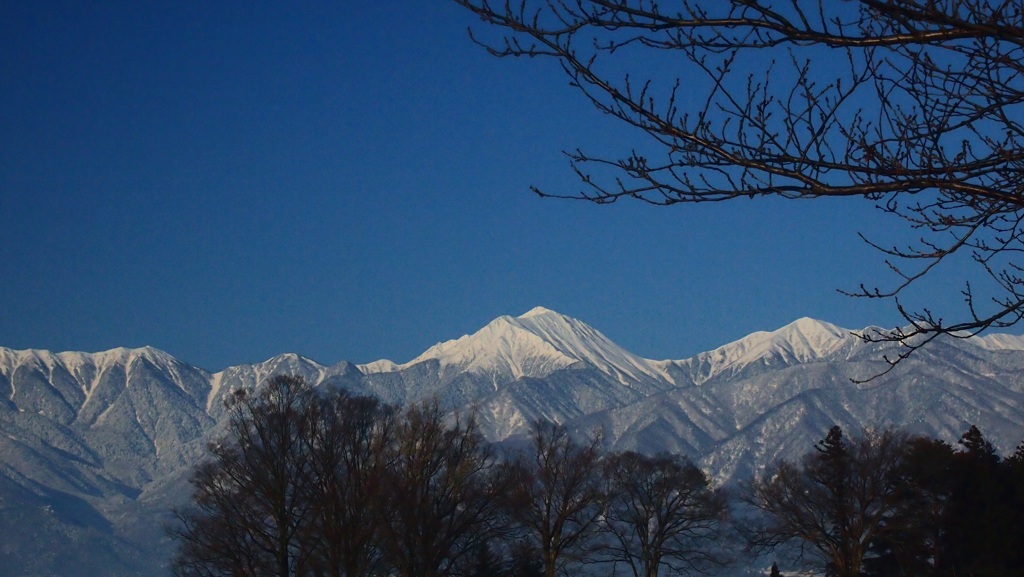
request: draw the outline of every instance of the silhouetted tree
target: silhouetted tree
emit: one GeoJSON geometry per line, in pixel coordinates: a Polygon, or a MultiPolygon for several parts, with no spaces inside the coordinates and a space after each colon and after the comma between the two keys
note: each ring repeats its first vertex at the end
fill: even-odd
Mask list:
{"type": "Polygon", "coordinates": [[[463,571],[458,571],[455,573],[464,575],[467,577],[507,577],[509,574],[509,564],[501,555],[497,553],[490,543],[478,543],[472,554],[467,557],[467,561],[468,568],[463,571]]]}
{"type": "Polygon", "coordinates": [[[819,559],[827,573],[842,577],[859,577],[868,550],[876,540],[897,529],[892,521],[901,516],[901,509],[906,503],[897,473],[907,452],[907,435],[887,430],[881,433],[868,433],[848,444],[838,427],[834,427],[799,464],[782,461],[750,485],[743,499],[764,513],[764,524],[751,530],[750,540],[753,547],[770,549],[785,543],[798,543],[819,559]]]}
{"type": "Polygon", "coordinates": [[[727,508],[725,493],[711,488],[704,473],[682,456],[665,454],[649,457],[633,452],[617,454],[610,459],[606,468],[609,496],[602,528],[608,538],[602,549],[603,555],[614,563],[623,563],[630,568],[635,577],[658,577],[665,568],[673,574],[702,573],[710,567],[721,564],[725,561],[721,554],[716,554],[723,530],[727,508]]]}
{"type": "Polygon", "coordinates": [[[311,517],[310,493],[312,480],[309,442],[313,425],[313,393],[300,377],[278,376],[272,378],[256,392],[236,391],[229,399],[230,416],[224,436],[207,448],[211,457],[201,463],[192,477],[193,503],[176,513],[180,524],[172,530],[180,545],[173,565],[176,575],[238,577],[271,575],[286,577],[303,574],[311,552],[309,545],[300,538],[311,517]]]}
{"type": "Polygon", "coordinates": [[[958,443],[964,448],[962,453],[968,460],[985,462],[986,464],[993,465],[998,462],[999,457],[993,445],[987,440],[976,426],[972,425],[961,437],[958,443]]]}
{"type": "Polygon", "coordinates": [[[1006,562],[1007,567],[1024,567],[1024,523],[1020,523],[1024,516],[1024,442],[1016,448],[1013,455],[1003,461],[1004,477],[1007,488],[1007,502],[1004,506],[1006,518],[1010,520],[1006,527],[1005,543],[1008,550],[1006,562]]]}
{"type": "Polygon", "coordinates": [[[946,442],[915,436],[909,440],[907,453],[896,473],[901,487],[900,492],[902,503],[895,514],[884,521],[888,527],[872,542],[870,558],[864,560],[865,575],[884,577],[925,577],[931,575],[942,575],[947,553],[943,545],[946,538],[946,512],[951,497],[953,450],[946,442]]]}
{"type": "Polygon", "coordinates": [[[1019,0],[690,0],[676,3],[651,0],[455,0],[500,33],[495,38],[478,29],[472,37],[496,56],[545,56],[558,60],[573,86],[601,112],[639,131],[634,150],[610,159],[578,150],[567,153],[585,188],[579,193],[537,193],[607,203],[626,198],[664,206],[762,196],[795,199],[858,197],[903,220],[918,243],[869,241],[898,275],[885,289],[862,285],[853,295],[893,299],[910,328],[866,333],[864,339],[903,342],[895,362],[938,335],[1014,325],[1024,317],[1024,278],[1018,256],[1024,244],[1020,229],[1024,208],[1024,17],[1019,0]],[[959,254],[974,262],[985,282],[965,283],[966,306],[953,320],[925,306],[914,312],[899,298],[944,261],[959,254]]]}
{"type": "Polygon", "coordinates": [[[586,444],[579,444],[571,438],[565,427],[545,421],[538,421],[532,426],[529,449],[513,457],[505,469],[510,482],[502,501],[509,517],[535,545],[541,561],[544,577],[553,577],[568,562],[578,559],[588,540],[594,533],[601,510],[601,459],[600,440],[596,435],[586,444]]]}
{"type": "Polygon", "coordinates": [[[976,426],[971,426],[958,442],[962,448],[953,455],[951,477],[952,489],[944,520],[943,553],[947,561],[947,575],[970,575],[980,577],[1000,576],[1014,568],[1005,566],[1013,545],[1007,541],[1012,535],[1011,528],[1020,522],[1012,510],[1012,499],[1008,485],[1004,482],[999,455],[976,426]]]}
{"type": "Polygon", "coordinates": [[[387,455],[387,471],[381,487],[378,512],[383,518],[381,543],[387,563],[399,577],[439,577],[446,574],[454,567],[501,531],[496,496],[502,488],[497,485],[492,447],[482,438],[474,418],[449,423],[436,401],[407,408],[395,429],[394,441],[387,455]]]}
{"type": "Polygon", "coordinates": [[[783,577],[778,567],[777,562],[773,562],[773,563],[770,570],[770,576],[768,577],[783,577]]]}
{"type": "Polygon", "coordinates": [[[544,577],[544,566],[541,560],[541,556],[534,543],[528,540],[516,540],[511,544],[510,551],[509,577],[544,577]]]}
{"type": "Polygon", "coordinates": [[[311,472],[313,476],[309,497],[313,507],[309,525],[304,535],[314,550],[310,564],[314,575],[328,577],[365,577],[379,569],[380,556],[381,517],[375,505],[381,498],[380,492],[386,472],[385,454],[392,441],[395,421],[393,409],[370,397],[353,396],[342,390],[332,390],[319,399],[311,432],[311,472]]]}
{"type": "Polygon", "coordinates": [[[865,560],[865,575],[891,577],[955,577],[965,575],[993,577],[1018,574],[1024,565],[1024,541],[1020,521],[1024,513],[1024,504],[1018,497],[1014,469],[1015,457],[1001,461],[994,448],[976,427],[971,427],[960,439],[958,452],[942,441],[919,438],[910,440],[909,449],[898,472],[902,504],[894,515],[885,520],[886,528],[871,545],[872,558],[865,560]]]}

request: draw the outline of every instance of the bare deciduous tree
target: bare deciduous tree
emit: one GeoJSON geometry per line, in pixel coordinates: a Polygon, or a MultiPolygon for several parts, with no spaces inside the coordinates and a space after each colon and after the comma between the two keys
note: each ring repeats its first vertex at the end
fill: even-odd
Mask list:
{"type": "Polygon", "coordinates": [[[537,421],[532,427],[530,448],[515,457],[506,468],[511,484],[503,499],[506,510],[514,523],[525,530],[541,557],[544,577],[553,577],[570,561],[579,560],[578,554],[583,552],[588,539],[594,534],[602,508],[600,437],[595,436],[585,445],[573,440],[564,426],[545,421],[537,421]]]}
{"type": "Polygon", "coordinates": [[[906,434],[889,431],[869,433],[847,444],[838,426],[834,428],[799,465],[784,460],[750,485],[743,499],[764,514],[764,524],[751,529],[750,540],[755,547],[769,549],[788,543],[798,545],[820,560],[828,572],[838,577],[858,577],[873,542],[889,532],[896,532],[901,528],[893,521],[901,516],[901,508],[908,503],[902,493],[905,488],[899,475],[909,446],[906,434]]]}
{"type": "Polygon", "coordinates": [[[574,85],[597,109],[641,131],[636,150],[619,157],[602,157],[578,150],[567,154],[585,186],[578,194],[541,194],[608,203],[627,198],[662,205],[765,196],[799,199],[857,196],[902,219],[916,242],[867,240],[883,253],[896,278],[882,289],[862,284],[852,295],[892,299],[910,326],[860,335],[870,341],[898,341],[906,345],[890,363],[895,363],[938,335],[975,333],[990,327],[1009,327],[1024,318],[1024,272],[1018,256],[1024,246],[1024,14],[1019,0],[678,0],[454,0],[500,31],[496,38],[483,29],[472,32],[475,40],[497,56],[535,56],[556,58],[574,85]],[[978,267],[962,288],[967,307],[950,320],[926,307],[903,305],[909,288],[959,254],[978,267]]]}
{"type": "Polygon", "coordinates": [[[447,574],[482,545],[488,543],[500,529],[497,511],[498,488],[495,484],[493,451],[482,436],[473,417],[450,424],[437,402],[408,407],[395,429],[394,441],[388,455],[387,472],[378,501],[380,514],[386,518],[382,524],[382,542],[386,561],[399,577],[439,577],[447,574]]]}
{"type": "Polygon", "coordinates": [[[341,390],[333,390],[319,400],[312,430],[310,501],[315,505],[304,537],[310,542],[313,552],[310,564],[315,575],[325,577],[366,577],[377,572],[382,553],[379,541],[381,517],[374,504],[380,497],[381,484],[385,476],[385,451],[391,442],[395,423],[393,409],[370,397],[353,396],[341,390]]]}
{"type": "Polygon", "coordinates": [[[649,457],[633,452],[627,452],[611,457],[606,470],[610,494],[603,525],[604,531],[610,538],[603,549],[604,555],[614,562],[622,562],[630,568],[634,577],[658,577],[665,568],[674,574],[702,573],[725,562],[721,542],[727,509],[726,497],[723,492],[712,488],[705,474],[682,456],[665,454],[649,457]]]}
{"type": "Polygon", "coordinates": [[[311,550],[301,537],[310,515],[311,505],[308,496],[312,481],[309,444],[312,421],[313,392],[300,377],[278,376],[271,379],[256,393],[238,391],[231,398],[227,431],[222,439],[209,446],[211,458],[200,465],[191,480],[194,488],[192,506],[176,512],[180,523],[173,533],[180,543],[174,566],[175,573],[182,576],[227,577],[266,575],[289,577],[304,573],[311,550]]]}
{"type": "Polygon", "coordinates": [[[329,577],[357,577],[369,575],[380,569],[380,520],[377,502],[386,464],[383,459],[392,437],[394,410],[373,398],[353,396],[341,390],[315,391],[299,377],[275,376],[254,391],[237,391],[229,398],[229,420],[224,435],[209,447],[209,458],[198,466],[193,479],[193,504],[177,512],[179,523],[171,532],[180,542],[174,570],[180,575],[245,577],[258,575],[329,577]]]}

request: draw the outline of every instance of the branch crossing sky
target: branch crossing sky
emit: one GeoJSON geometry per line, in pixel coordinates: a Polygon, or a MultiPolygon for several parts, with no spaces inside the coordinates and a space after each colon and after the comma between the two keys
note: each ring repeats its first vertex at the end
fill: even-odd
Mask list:
{"type": "MultiPolygon", "coordinates": [[[[595,111],[574,91],[554,61],[493,59],[470,41],[465,30],[481,22],[452,2],[406,2],[7,2],[0,5],[0,299],[0,347],[86,351],[151,345],[211,371],[292,351],[325,363],[409,360],[436,342],[473,332],[500,314],[520,315],[538,304],[586,321],[634,353],[650,358],[683,358],[807,315],[850,328],[899,323],[891,304],[849,299],[835,291],[885,279],[884,259],[857,238],[857,231],[883,237],[894,223],[864,201],[744,201],[657,209],[631,202],[604,206],[534,197],[528,186],[573,193],[580,187],[561,150],[623,153],[638,136],[595,111]]],[[[957,291],[937,285],[933,302],[956,305],[957,291]]]]}

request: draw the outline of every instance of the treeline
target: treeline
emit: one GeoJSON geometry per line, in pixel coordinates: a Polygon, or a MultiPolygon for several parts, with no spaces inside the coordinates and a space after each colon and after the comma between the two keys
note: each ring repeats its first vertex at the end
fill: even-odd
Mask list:
{"type": "Polygon", "coordinates": [[[797,544],[817,559],[817,569],[838,577],[876,576],[913,577],[1006,577],[1024,574],[1024,445],[1004,461],[974,425],[961,438],[956,449],[946,442],[889,430],[848,440],[836,426],[798,464],[784,461],[775,465],[762,477],[748,483],[739,498],[760,513],[750,529],[744,532],[752,549],[769,550],[785,544],[797,544]]]}
{"type": "Polygon", "coordinates": [[[177,522],[169,529],[179,545],[173,566],[176,576],[457,577],[553,577],[557,574],[628,575],[635,577],[722,572],[764,553],[802,553],[802,559],[780,558],[784,570],[809,567],[837,577],[882,576],[1019,576],[1024,565],[1024,447],[1004,461],[973,426],[956,449],[943,442],[887,430],[848,440],[836,426],[800,462],[780,462],[730,495],[712,486],[704,473],[682,456],[605,452],[599,437],[578,443],[562,426],[538,421],[522,449],[500,453],[483,438],[472,416],[450,417],[435,402],[399,409],[340,390],[314,390],[298,377],[277,376],[256,393],[238,392],[231,397],[228,427],[193,474],[192,504],[176,511],[177,522]]]}

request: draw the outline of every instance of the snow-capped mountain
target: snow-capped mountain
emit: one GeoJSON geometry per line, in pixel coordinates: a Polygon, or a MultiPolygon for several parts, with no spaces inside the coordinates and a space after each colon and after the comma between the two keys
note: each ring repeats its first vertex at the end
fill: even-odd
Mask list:
{"type": "Polygon", "coordinates": [[[835,423],[849,430],[896,425],[952,442],[973,423],[1003,452],[1010,452],[1024,437],[1024,338],[1007,335],[939,340],[912,356],[896,370],[862,385],[851,381],[879,374],[886,366],[882,358],[890,345],[864,343],[848,330],[805,317],[773,332],[759,332],[688,359],[652,361],[625,350],[590,325],[539,306],[519,317],[501,316],[473,334],[441,342],[404,364],[383,360],[357,366],[345,361],[329,366],[292,353],[210,374],[152,348],[120,349],[90,354],[0,349],[0,532],[4,539],[0,576],[59,574],[72,562],[79,575],[150,575],[168,560],[169,545],[160,528],[171,507],[188,499],[187,477],[224,418],[223,399],[233,390],[256,386],[277,373],[296,374],[319,386],[338,386],[400,404],[436,397],[453,411],[475,411],[488,438],[500,442],[523,432],[531,421],[541,417],[565,423],[582,436],[600,429],[609,448],[684,452],[722,482],[744,478],[776,459],[804,454],[835,423]]]}
{"type": "Polygon", "coordinates": [[[542,307],[536,307],[518,317],[501,316],[473,334],[436,344],[409,362],[399,365],[386,359],[359,366],[365,375],[400,371],[422,363],[436,361],[442,374],[473,374],[492,378],[496,381],[509,378],[543,378],[555,372],[581,363],[614,377],[625,386],[648,381],[670,381],[661,364],[644,359],[621,348],[597,330],[582,322],[542,307]]]}
{"type": "Polygon", "coordinates": [[[983,348],[991,350],[1024,350],[1024,336],[1001,334],[993,334],[984,336],[976,337],[977,344],[983,348]]]}

